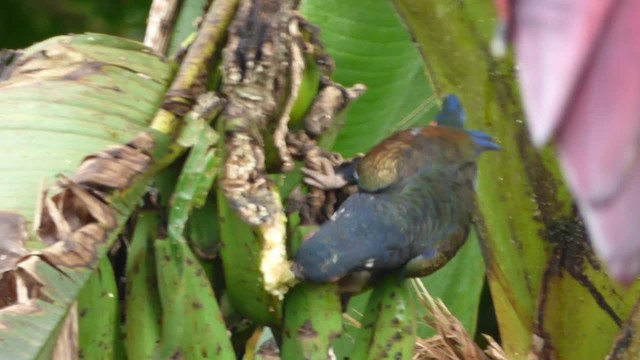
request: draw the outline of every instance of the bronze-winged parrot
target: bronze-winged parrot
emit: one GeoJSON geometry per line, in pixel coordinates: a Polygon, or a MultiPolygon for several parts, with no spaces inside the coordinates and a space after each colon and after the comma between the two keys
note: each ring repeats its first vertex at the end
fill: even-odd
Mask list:
{"type": "Polygon", "coordinates": [[[465,241],[471,224],[475,195],[476,160],[483,151],[500,149],[486,133],[463,129],[465,117],[460,101],[454,96],[447,96],[433,126],[411,129],[399,132],[384,140],[351,166],[341,166],[336,174],[339,180],[328,178],[315,171],[305,170],[305,182],[313,186],[326,189],[344,186],[349,183],[357,183],[360,192],[349,197],[329,220],[302,244],[295,256],[295,271],[299,277],[312,282],[328,282],[340,280],[347,275],[358,272],[380,274],[390,270],[402,269],[404,276],[424,276],[440,268],[452,258],[465,241]]]}

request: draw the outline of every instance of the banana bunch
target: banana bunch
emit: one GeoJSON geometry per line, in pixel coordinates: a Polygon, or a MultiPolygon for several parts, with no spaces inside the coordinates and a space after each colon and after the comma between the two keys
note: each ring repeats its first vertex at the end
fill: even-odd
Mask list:
{"type": "MultiPolygon", "coordinates": [[[[208,93],[198,97],[195,107],[182,118],[171,152],[179,155],[181,149],[188,149],[188,154],[177,161],[155,179],[160,196],[136,215],[126,265],[127,288],[124,294],[126,313],[124,342],[117,326],[117,298],[101,297],[95,294],[118,294],[109,261],[104,261],[85,289],[87,301],[81,302],[81,328],[92,328],[80,342],[86,358],[177,359],[234,359],[242,353],[245,359],[259,357],[260,342],[270,333],[278,344],[281,359],[326,359],[344,355],[356,359],[411,358],[416,331],[414,294],[404,281],[392,276],[384,280],[374,291],[368,304],[363,327],[356,337],[353,354],[343,354],[336,341],[343,333],[344,327],[339,290],[335,284],[294,284],[287,258],[316,226],[302,226],[297,215],[285,216],[283,203],[287,201],[288,191],[282,193],[277,175],[266,173],[281,160],[283,128],[327,147],[329,140],[323,139],[337,114],[361,93],[365,88],[345,89],[329,80],[325,56],[308,49],[321,49],[313,29],[295,16],[287,19],[289,25],[298,24],[300,33],[289,33],[304,47],[288,49],[292,67],[283,79],[288,88],[267,126],[261,129],[250,129],[250,137],[262,139],[263,168],[259,168],[271,206],[267,208],[271,221],[264,224],[250,224],[223,187],[225,165],[234,149],[229,146],[229,135],[238,131],[237,122],[229,121],[229,103],[208,93]],[[109,346],[102,351],[94,351],[105,343],[109,346]],[[270,327],[272,332],[263,332],[264,326],[270,327]]],[[[299,180],[299,170],[286,177],[299,180]]],[[[296,160],[304,160],[304,154],[298,154],[296,160]]]]}
{"type": "MultiPolygon", "coordinates": [[[[171,195],[166,231],[159,231],[160,222],[158,213],[142,213],[137,220],[128,259],[127,274],[131,288],[127,290],[127,353],[129,358],[143,359],[148,358],[168,359],[179,355],[189,359],[234,359],[235,355],[212,285],[198,258],[194,255],[184,235],[192,210],[205,206],[217,172],[218,164],[214,146],[218,138],[217,133],[208,124],[220,112],[219,99],[209,93],[199,97],[199,106],[185,116],[185,125],[176,141],[183,147],[191,147],[171,195]]],[[[206,245],[206,241],[196,235],[194,248],[206,245]]]]}

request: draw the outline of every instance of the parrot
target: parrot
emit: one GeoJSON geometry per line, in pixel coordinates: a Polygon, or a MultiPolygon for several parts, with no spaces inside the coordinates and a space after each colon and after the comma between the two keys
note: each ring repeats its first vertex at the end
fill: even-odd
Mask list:
{"type": "Polygon", "coordinates": [[[640,43],[634,36],[640,33],[640,22],[635,18],[640,12],[640,0],[495,0],[499,19],[494,44],[504,44],[494,48],[505,49],[507,42],[513,43],[529,131],[533,144],[539,147],[554,139],[562,171],[586,225],[593,248],[603,262],[610,276],[623,285],[630,285],[640,273],[640,121],[640,43]]]}
{"type": "Polygon", "coordinates": [[[378,274],[398,269],[407,277],[425,276],[440,268],[450,260],[466,240],[475,207],[475,180],[477,171],[476,160],[482,152],[501,149],[485,132],[464,129],[465,115],[460,100],[453,94],[444,99],[441,110],[432,125],[421,128],[413,128],[396,133],[381,142],[364,156],[337,168],[334,174],[324,175],[309,169],[303,169],[306,184],[326,190],[353,184],[358,185],[358,192],[350,196],[326,222],[301,245],[294,257],[294,274],[305,281],[321,283],[338,281],[348,275],[359,272],[378,274]]]}

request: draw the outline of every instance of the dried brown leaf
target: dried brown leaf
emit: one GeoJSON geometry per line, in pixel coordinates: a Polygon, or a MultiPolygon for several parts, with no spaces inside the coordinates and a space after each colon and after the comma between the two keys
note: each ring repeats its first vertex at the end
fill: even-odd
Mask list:
{"type": "Polygon", "coordinates": [[[131,143],[115,146],[96,154],[86,157],[74,175],[69,178],[62,178],[51,191],[57,191],[57,195],[50,197],[45,194],[38,233],[43,243],[52,244],[41,253],[50,265],[72,267],[93,267],[98,259],[97,245],[106,241],[110,232],[116,227],[116,217],[104,196],[111,191],[125,189],[133,183],[134,179],[145,171],[151,164],[151,154],[154,144],[153,138],[147,133],[140,133],[131,143]]]}
{"type": "Polygon", "coordinates": [[[320,91],[304,120],[305,125],[305,129],[310,136],[316,138],[334,126],[336,115],[346,108],[350,104],[363,94],[367,90],[366,86],[360,84],[356,84],[349,88],[346,88],[339,84],[329,83],[320,91]]]}
{"type": "Polygon", "coordinates": [[[39,261],[39,256],[25,256],[20,259],[12,269],[3,273],[0,279],[0,308],[3,313],[20,311],[30,313],[38,310],[33,299],[39,299],[44,301],[51,302],[51,299],[44,293],[42,280],[38,277],[35,269],[39,261]],[[18,307],[14,306],[22,305],[18,307]]]}
{"type": "Polygon", "coordinates": [[[125,145],[119,145],[111,147],[101,152],[89,156],[85,158],[74,175],[69,179],[76,183],[94,187],[101,189],[105,188],[114,189],[123,189],[128,187],[136,176],[144,172],[151,165],[151,158],[150,154],[155,144],[153,139],[150,134],[143,132],[138,135],[133,141],[125,145]]]}
{"type": "Polygon", "coordinates": [[[79,358],[79,344],[78,321],[78,317],[77,304],[74,304],[70,310],[65,321],[62,326],[52,355],[52,360],[75,360],[79,358]]]}
{"type": "Polygon", "coordinates": [[[427,310],[427,314],[424,318],[427,324],[435,330],[438,334],[428,339],[417,339],[414,360],[439,360],[443,359],[448,360],[483,360],[487,359],[500,360],[507,360],[506,356],[497,343],[492,339],[485,335],[489,343],[489,347],[484,353],[468,334],[461,323],[453,316],[441,300],[432,298],[422,282],[418,279],[413,279],[413,283],[420,302],[427,310]]]}
{"type": "Polygon", "coordinates": [[[13,269],[20,258],[27,254],[24,244],[28,240],[27,225],[25,218],[18,214],[10,212],[0,211],[0,275],[8,270],[13,269]]]}

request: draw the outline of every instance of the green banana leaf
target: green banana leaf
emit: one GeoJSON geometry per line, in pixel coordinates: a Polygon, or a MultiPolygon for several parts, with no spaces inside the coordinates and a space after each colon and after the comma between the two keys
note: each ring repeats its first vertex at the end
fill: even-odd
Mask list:
{"type": "MultiPolygon", "coordinates": [[[[34,226],[34,216],[41,208],[40,198],[43,191],[56,182],[56,174],[70,175],[84,157],[109,147],[130,141],[147,126],[159,106],[174,70],[173,65],[136,42],[98,34],[56,37],[29,47],[4,70],[5,78],[0,84],[0,142],[0,156],[6,176],[2,178],[0,197],[3,211],[19,214],[26,222],[26,232],[21,238],[24,254],[44,248],[47,244],[30,235],[34,226]]],[[[48,358],[56,346],[56,336],[72,304],[96,265],[95,259],[84,266],[71,267],[64,270],[49,265],[36,255],[2,266],[9,270],[3,276],[3,286],[11,278],[32,278],[31,283],[25,284],[28,289],[40,288],[40,295],[24,298],[17,297],[13,306],[0,309],[0,340],[3,358],[23,359],[48,358]]],[[[114,237],[96,247],[94,259],[101,257],[114,237]]],[[[116,214],[115,224],[122,224],[126,213],[116,214]]],[[[122,208],[132,210],[132,204],[125,201],[122,208]]],[[[113,222],[108,217],[97,221],[113,222]]]]}
{"type": "Polygon", "coordinates": [[[3,171],[11,174],[0,179],[2,209],[16,212],[28,219],[32,218],[36,209],[35,204],[40,192],[55,182],[57,174],[70,174],[85,156],[111,146],[128,142],[139,132],[146,128],[162,100],[162,96],[173,73],[171,64],[157,55],[148,53],[140,43],[98,34],[88,34],[53,38],[26,48],[20,58],[14,60],[15,68],[9,68],[9,78],[0,83],[0,125],[2,129],[0,135],[3,171]]]}

